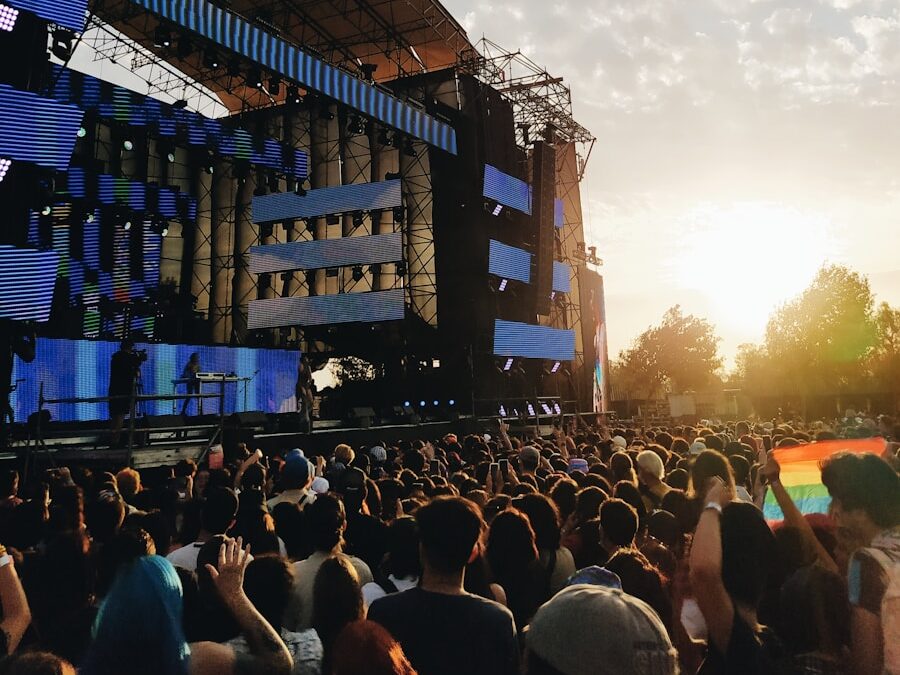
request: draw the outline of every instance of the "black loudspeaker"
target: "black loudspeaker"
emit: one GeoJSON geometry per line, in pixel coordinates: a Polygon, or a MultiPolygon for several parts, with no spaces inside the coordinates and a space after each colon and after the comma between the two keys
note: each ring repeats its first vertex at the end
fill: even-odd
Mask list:
{"type": "Polygon", "coordinates": [[[169,414],[167,415],[145,415],[143,418],[143,426],[148,429],[155,429],[177,427],[183,426],[185,422],[181,414],[169,414]]]}
{"type": "Polygon", "coordinates": [[[352,407],[348,416],[351,422],[355,423],[361,428],[370,428],[375,418],[375,412],[373,408],[369,407],[352,407]]]}
{"type": "Polygon", "coordinates": [[[541,315],[550,315],[551,297],[553,289],[553,272],[555,229],[554,214],[556,187],[556,151],[547,141],[536,141],[534,145],[532,160],[534,181],[532,213],[537,233],[537,241],[536,254],[534,258],[535,300],[536,314],[541,315]]]}
{"type": "Polygon", "coordinates": [[[414,408],[410,406],[395,406],[392,408],[393,416],[395,417],[397,422],[413,424],[419,423],[420,419],[414,408]]]}
{"type": "Polygon", "coordinates": [[[261,411],[248,411],[244,412],[236,412],[231,415],[228,420],[229,425],[244,427],[265,427],[267,422],[267,416],[261,411]]]}

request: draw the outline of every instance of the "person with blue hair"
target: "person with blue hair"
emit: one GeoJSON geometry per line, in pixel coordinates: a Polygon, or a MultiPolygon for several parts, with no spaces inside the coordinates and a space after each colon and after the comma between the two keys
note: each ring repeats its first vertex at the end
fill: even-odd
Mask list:
{"type": "Polygon", "coordinates": [[[127,672],[133,675],[245,675],[249,673],[288,675],[292,667],[292,658],[280,636],[255,608],[242,590],[244,571],[250,559],[249,546],[243,551],[240,540],[231,539],[221,545],[216,566],[206,566],[225,605],[235,618],[250,648],[251,654],[238,654],[228,646],[210,642],[187,643],[182,624],[183,602],[180,578],[169,561],[159,556],[142,556],[120,572],[98,612],[93,631],[93,639],[80,672],[84,675],[113,675],[127,672]]]}

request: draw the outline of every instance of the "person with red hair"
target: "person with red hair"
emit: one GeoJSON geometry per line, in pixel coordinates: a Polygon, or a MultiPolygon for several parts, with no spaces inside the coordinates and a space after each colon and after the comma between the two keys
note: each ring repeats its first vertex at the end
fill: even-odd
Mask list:
{"type": "Polygon", "coordinates": [[[391,637],[390,633],[379,624],[369,620],[358,620],[350,623],[341,630],[335,641],[330,675],[418,675],[406,657],[400,644],[391,637]]]}

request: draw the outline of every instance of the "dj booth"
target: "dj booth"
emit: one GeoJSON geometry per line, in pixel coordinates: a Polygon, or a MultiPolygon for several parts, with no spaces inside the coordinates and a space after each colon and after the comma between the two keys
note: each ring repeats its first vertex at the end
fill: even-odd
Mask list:
{"type": "MultiPolygon", "coordinates": [[[[190,388],[189,385],[193,382],[197,382],[200,387],[197,393],[204,394],[204,385],[216,385],[224,400],[224,392],[226,384],[234,384],[243,383],[242,390],[243,403],[242,410],[248,410],[248,398],[247,393],[252,377],[240,377],[234,374],[228,374],[221,372],[198,372],[194,378],[179,378],[171,380],[173,387],[173,394],[177,394],[179,386],[183,385],[188,392],[190,388]]],[[[204,398],[196,398],[198,405],[198,414],[204,414],[203,404],[204,398]]],[[[172,401],[172,412],[177,413],[177,400],[172,401]]]]}

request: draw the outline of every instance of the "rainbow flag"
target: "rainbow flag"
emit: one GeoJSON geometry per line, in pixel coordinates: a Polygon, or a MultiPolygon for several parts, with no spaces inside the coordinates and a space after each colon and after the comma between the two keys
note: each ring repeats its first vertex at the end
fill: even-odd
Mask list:
{"type": "MultiPolygon", "coordinates": [[[[825,441],[775,450],[774,456],[781,466],[780,480],[802,513],[826,513],[831,500],[825,487],[821,481],[820,462],[838,452],[846,451],[854,453],[873,453],[879,455],[884,451],[885,443],[884,438],[874,438],[825,441]]],[[[784,516],[771,491],[769,491],[764,502],[764,517],[770,522],[783,520],[784,516]]]]}

